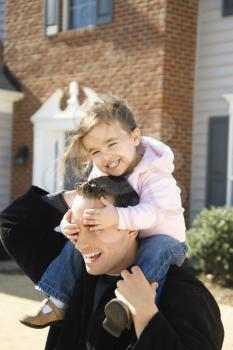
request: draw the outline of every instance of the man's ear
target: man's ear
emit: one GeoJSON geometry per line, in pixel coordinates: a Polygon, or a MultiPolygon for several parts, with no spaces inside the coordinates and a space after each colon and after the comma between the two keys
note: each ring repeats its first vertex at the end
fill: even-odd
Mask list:
{"type": "Polygon", "coordinates": [[[139,230],[130,230],[129,233],[129,238],[132,239],[136,239],[139,233],[139,230]]]}

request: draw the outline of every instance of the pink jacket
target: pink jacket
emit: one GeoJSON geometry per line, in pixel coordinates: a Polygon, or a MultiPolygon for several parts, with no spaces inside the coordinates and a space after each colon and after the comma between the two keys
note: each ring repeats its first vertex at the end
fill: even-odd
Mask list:
{"type": "MultiPolygon", "coordinates": [[[[119,217],[118,229],[140,229],[140,237],[145,237],[158,234],[166,234],[182,242],[185,241],[185,231],[186,231],[180,194],[180,189],[177,185],[172,173],[174,169],[174,157],[173,153],[169,147],[161,142],[149,137],[142,137],[139,150],[143,155],[141,160],[131,173],[126,178],[131,185],[140,197],[140,201],[138,205],[125,208],[117,208],[119,217]]],[[[90,179],[105,175],[94,165],[89,177],[90,179]]]]}

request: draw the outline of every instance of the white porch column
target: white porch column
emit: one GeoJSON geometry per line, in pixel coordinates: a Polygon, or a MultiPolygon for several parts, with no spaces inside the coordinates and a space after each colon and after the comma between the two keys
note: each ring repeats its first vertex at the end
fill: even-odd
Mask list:
{"type": "Polygon", "coordinates": [[[229,109],[229,120],[228,141],[228,153],[227,172],[227,186],[226,201],[226,205],[228,206],[232,206],[233,204],[233,94],[224,94],[223,97],[228,103],[229,105],[228,111],[229,109]]]}
{"type": "Polygon", "coordinates": [[[0,89],[0,212],[9,204],[10,200],[10,192],[11,170],[11,159],[12,155],[11,151],[12,135],[12,120],[13,106],[15,102],[23,98],[23,93],[14,91],[0,89]]]}

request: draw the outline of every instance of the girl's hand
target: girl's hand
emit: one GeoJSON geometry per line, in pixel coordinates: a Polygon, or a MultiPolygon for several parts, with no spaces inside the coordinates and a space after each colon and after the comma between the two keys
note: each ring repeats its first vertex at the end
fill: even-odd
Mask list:
{"type": "Polygon", "coordinates": [[[71,223],[72,215],[72,211],[70,210],[68,210],[64,216],[62,220],[60,225],[62,233],[67,236],[67,238],[71,240],[74,245],[77,243],[79,228],[77,224],[73,224],[71,223]]]}
{"type": "Polygon", "coordinates": [[[96,209],[87,209],[84,211],[83,218],[83,223],[86,225],[91,225],[90,231],[94,231],[103,229],[109,227],[118,225],[118,214],[117,210],[112,204],[112,203],[107,200],[103,197],[101,197],[101,201],[105,206],[104,208],[96,209]]]}
{"type": "Polygon", "coordinates": [[[143,273],[137,265],[131,268],[131,273],[124,269],[121,273],[123,280],[117,281],[117,288],[115,291],[117,298],[126,304],[131,312],[134,323],[136,333],[138,338],[146,326],[152,318],[158,311],[158,309],[155,303],[156,291],[158,284],[155,282],[150,285],[143,273]]]}

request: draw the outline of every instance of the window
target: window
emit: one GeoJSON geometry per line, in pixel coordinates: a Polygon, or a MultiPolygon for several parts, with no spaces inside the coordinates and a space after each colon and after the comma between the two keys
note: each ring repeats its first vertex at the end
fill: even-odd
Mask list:
{"type": "Polygon", "coordinates": [[[69,29],[80,28],[82,28],[90,26],[95,26],[96,24],[96,1],[94,0],[70,0],[69,13],[69,29]]]}
{"type": "Polygon", "coordinates": [[[62,5],[61,4],[61,0],[45,0],[45,35],[50,36],[56,34],[62,26],[63,30],[64,31],[72,29],[79,29],[83,28],[94,27],[98,25],[110,23],[112,20],[112,0],[63,0],[62,5]],[[63,18],[62,19],[63,24],[59,25],[59,18],[63,18]],[[63,13],[60,16],[59,12],[62,10],[63,13]]]}
{"type": "Polygon", "coordinates": [[[222,12],[223,16],[226,16],[233,15],[233,0],[223,0],[222,5],[222,12]]]}

